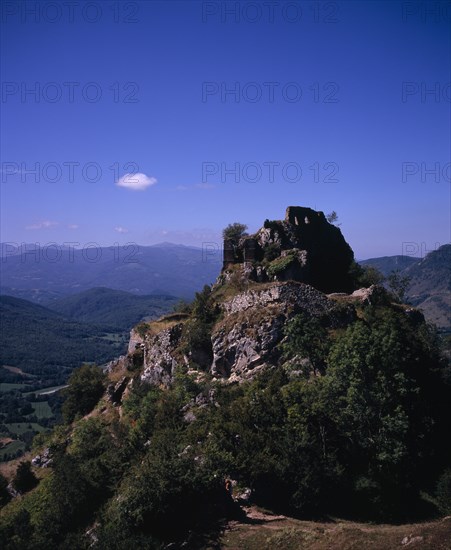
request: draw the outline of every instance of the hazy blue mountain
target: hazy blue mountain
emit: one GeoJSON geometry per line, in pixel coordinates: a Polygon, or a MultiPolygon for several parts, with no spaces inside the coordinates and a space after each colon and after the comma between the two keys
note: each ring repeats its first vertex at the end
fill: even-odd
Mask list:
{"type": "Polygon", "coordinates": [[[59,299],[50,303],[49,307],[68,318],[83,322],[94,323],[114,327],[120,330],[129,330],[143,318],[156,318],[170,311],[178,301],[176,297],[165,295],[136,295],[128,292],[101,287],[92,289],[59,299]]]}
{"type": "Polygon", "coordinates": [[[222,263],[222,255],[219,250],[214,254],[205,255],[203,250],[199,248],[164,243],[156,246],[141,246],[135,245],[116,247],[78,249],[59,247],[37,248],[33,254],[34,246],[29,244],[20,251],[12,249],[11,253],[7,253],[9,249],[3,246],[3,257],[0,263],[1,281],[0,293],[6,294],[42,303],[97,287],[103,287],[146,295],[152,294],[169,295],[191,299],[197,291],[207,284],[213,283],[219,273],[222,263]]]}
{"type": "Polygon", "coordinates": [[[420,259],[414,257],[399,255],[394,256],[387,256],[375,258],[359,261],[360,264],[364,266],[371,266],[379,270],[385,276],[389,275],[392,271],[397,270],[401,271],[414,264],[420,261],[420,259]]]}

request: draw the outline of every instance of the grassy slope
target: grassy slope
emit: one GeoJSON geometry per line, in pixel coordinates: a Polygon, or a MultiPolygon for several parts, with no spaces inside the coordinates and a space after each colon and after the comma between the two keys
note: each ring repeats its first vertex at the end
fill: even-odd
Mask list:
{"type": "Polygon", "coordinates": [[[275,516],[254,507],[246,509],[248,520],[244,522],[229,522],[220,541],[220,548],[227,550],[336,550],[359,550],[369,548],[373,550],[389,550],[397,548],[420,548],[424,550],[451,550],[451,516],[436,521],[413,524],[397,525],[359,523],[339,519],[335,519],[325,522],[304,521],[282,516],[275,516]]]}

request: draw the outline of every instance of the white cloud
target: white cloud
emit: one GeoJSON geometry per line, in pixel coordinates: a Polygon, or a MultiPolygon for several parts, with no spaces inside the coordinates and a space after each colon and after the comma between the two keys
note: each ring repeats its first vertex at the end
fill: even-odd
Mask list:
{"type": "Polygon", "coordinates": [[[70,224],[66,227],[68,227],[68,229],[75,230],[79,228],[79,225],[77,224],[70,224]]]}
{"type": "Polygon", "coordinates": [[[120,233],[128,233],[129,231],[128,229],[121,226],[117,226],[113,229],[117,232],[120,233]]]}
{"type": "Polygon", "coordinates": [[[58,224],[60,223],[52,221],[46,220],[41,222],[27,226],[26,225],[26,229],[31,230],[35,230],[46,229],[60,225],[58,224]]]}
{"type": "Polygon", "coordinates": [[[157,183],[157,179],[153,177],[150,177],[143,173],[136,173],[132,174],[126,174],[117,181],[117,185],[131,190],[138,191],[142,191],[149,187],[154,185],[157,183]]]}

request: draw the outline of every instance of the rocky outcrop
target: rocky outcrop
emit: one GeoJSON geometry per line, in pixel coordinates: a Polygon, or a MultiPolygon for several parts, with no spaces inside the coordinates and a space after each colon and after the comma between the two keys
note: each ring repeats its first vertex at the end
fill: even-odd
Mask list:
{"type": "MultiPolygon", "coordinates": [[[[153,384],[167,386],[171,384],[177,367],[181,366],[209,373],[218,378],[233,381],[247,380],[262,370],[280,365],[282,342],[287,321],[302,311],[309,317],[318,317],[326,328],[344,328],[356,319],[355,304],[383,304],[388,298],[381,287],[362,289],[350,295],[353,289],[350,270],[354,257],[339,228],[328,222],[324,214],[305,207],[288,207],[284,220],[274,221],[266,220],[263,227],[253,235],[227,239],[224,243],[224,268],[213,289],[212,296],[220,297],[215,305],[222,313],[214,325],[199,319],[200,315],[167,316],[152,327],[153,332],[144,335],[132,330],[129,348],[129,357],[143,361],[141,380],[153,384]],[[325,295],[332,292],[345,294],[325,295]],[[223,297],[232,294],[229,299],[223,297]]],[[[300,356],[299,365],[306,359],[300,356]]],[[[194,414],[191,408],[186,414],[194,414]]]]}
{"type": "Polygon", "coordinates": [[[38,467],[46,468],[52,466],[53,462],[53,458],[51,452],[49,448],[45,448],[42,452],[42,453],[35,456],[31,461],[32,465],[38,467]]]}
{"type": "Polygon", "coordinates": [[[105,372],[110,373],[116,370],[122,370],[127,368],[130,363],[130,358],[129,354],[124,356],[119,356],[118,358],[114,359],[105,365],[104,370],[105,372]]]}
{"type": "Polygon", "coordinates": [[[121,405],[122,401],[122,397],[126,389],[129,382],[129,377],[123,377],[115,384],[110,384],[107,389],[107,394],[108,398],[112,404],[117,406],[121,405]]]}
{"type": "Polygon", "coordinates": [[[128,353],[132,353],[138,348],[143,345],[144,345],[144,338],[136,329],[132,329],[130,333],[130,337],[128,347],[128,353]]]}
{"type": "Polygon", "coordinates": [[[162,331],[146,340],[144,352],[144,370],[141,376],[141,380],[145,382],[157,385],[169,386],[170,385],[178,363],[176,356],[176,350],[181,338],[183,324],[179,323],[162,331]]]}
{"type": "MultiPolygon", "coordinates": [[[[307,284],[290,281],[270,283],[240,293],[221,303],[222,314],[220,319],[213,328],[206,356],[212,349],[212,357],[203,367],[218,379],[225,379],[230,382],[246,380],[253,377],[263,369],[276,366],[279,362],[281,354],[280,344],[283,340],[286,322],[301,311],[311,317],[320,318],[324,326],[331,328],[345,327],[355,320],[356,313],[352,303],[340,303],[307,284]]],[[[144,369],[140,379],[148,383],[165,386],[170,386],[177,367],[190,365],[190,358],[180,352],[184,323],[178,323],[153,335],[149,335],[144,342],[144,369]]]]}
{"type": "Polygon", "coordinates": [[[362,288],[355,291],[350,295],[350,299],[356,298],[366,305],[370,305],[374,306],[379,305],[387,305],[391,302],[388,294],[386,290],[382,286],[378,285],[372,285],[368,288],[362,288]]]}
{"type": "Polygon", "coordinates": [[[296,207],[292,206],[287,208],[285,221],[272,221],[266,220],[263,227],[253,235],[244,237],[237,244],[230,241],[224,242],[224,265],[223,274],[235,264],[247,264],[247,272],[242,274],[255,281],[285,281],[292,280],[309,284],[324,292],[351,292],[353,283],[349,271],[354,259],[353,251],[345,240],[339,228],[328,222],[324,214],[305,207],[296,207]]]}
{"type": "Polygon", "coordinates": [[[384,287],[380,285],[372,285],[367,288],[361,288],[350,294],[342,293],[332,293],[327,296],[331,298],[339,299],[344,302],[354,303],[358,302],[364,305],[381,306],[388,305],[391,301],[390,295],[384,287]]]}
{"type": "MultiPolygon", "coordinates": [[[[325,327],[337,328],[346,326],[355,320],[356,314],[353,303],[345,304],[339,303],[309,285],[291,281],[270,283],[240,293],[221,303],[222,314],[220,320],[214,326],[205,356],[209,355],[209,362],[202,367],[211,373],[214,377],[232,382],[245,380],[253,377],[263,369],[275,366],[279,363],[281,352],[279,345],[283,341],[286,322],[297,314],[303,312],[309,316],[320,318],[325,327]]],[[[191,365],[190,356],[180,353],[184,323],[178,323],[153,335],[149,335],[144,341],[144,369],[141,377],[142,381],[156,385],[170,386],[177,367],[191,365]]]]}
{"type": "Polygon", "coordinates": [[[287,283],[276,283],[260,289],[251,290],[237,295],[222,305],[225,315],[212,334],[213,355],[212,374],[218,377],[225,377],[232,381],[249,379],[265,368],[278,365],[281,353],[279,346],[284,337],[284,328],[287,321],[298,313],[303,312],[313,317],[321,318],[325,325],[334,328],[349,325],[355,318],[356,314],[352,305],[340,306],[334,301],[312,287],[301,283],[291,282],[287,283]]]}

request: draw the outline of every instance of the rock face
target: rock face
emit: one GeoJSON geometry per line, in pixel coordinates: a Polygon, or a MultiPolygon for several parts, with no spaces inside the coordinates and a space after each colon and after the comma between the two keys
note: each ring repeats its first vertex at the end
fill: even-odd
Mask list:
{"type": "Polygon", "coordinates": [[[242,238],[237,245],[228,240],[224,242],[224,273],[234,264],[247,264],[247,275],[252,281],[282,281],[293,280],[309,284],[324,292],[349,292],[352,288],[352,282],[348,271],[354,259],[353,251],[345,240],[339,228],[329,223],[322,212],[318,212],[306,207],[291,206],[286,209],[285,221],[272,221],[266,220],[263,227],[253,235],[242,238]]]}
{"type": "MultiPolygon", "coordinates": [[[[213,328],[211,336],[211,347],[213,351],[213,358],[207,369],[215,378],[226,379],[230,382],[246,380],[253,377],[263,369],[277,365],[282,351],[278,346],[284,338],[284,330],[286,322],[298,313],[303,312],[312,317],[320,317],[325,325],[331,328],[345,327],[356,319],[356,313],[352,303],[341,305],[321,292],[308,285],[291,281],[269,283],[248,291],[242,292],[221,303],[222,316],[213,328]]],[[[153,384],[166,386],[170,385],[177,367],[189,364],[188,357],[180,354],[180,346],[183,330],[183,324],[179,323],[145,339],[144,350],[144,369],[140,380],[153,384]]]]}
{"type": "Polygon", "coordinates": [[[132,353],[140,346],[144,344],[144,339],[135,329],[131,329],[130,336],[128,348],[128,353],[132,353]]]}
{"type": "Polygon", "coordinates": [[[179,323],[170,328],[165,329],[153,336],[145,343],[144,354],[144,370],[141,376],[142,381],[157,385],[169,386],[171,382],[177,366],[181,362],[177,360],[176,349],[179,344],[183,325],[179,323]]]}
{"type": "Polygon", "coordinates": [[[45,448],[42,453],[34,457],[31,461],[31,462],[33,466],[45,468],[50,467],[53,463],[53,458],[51,454],[51,452],[49,448],[45,448]]]}
{"type": "Polygon", "coordinates": [[[293,282],[275,283],[268,287],[239,294],[223,304],[225,315],[212,334],[212,341],[214,357],[211,371],[213,375],[227,378],[232,381],[254,377],[256,373],[265,368],[277,365],[281,354],[278,344],[283,340],[285,323],[296,314],[303,312],[313,317],[321,317],[327,326],[335,328],[345,326],[355,319],[355,311],[352,305],[338,308],[337,303],[309,285],[293,282]]]}
{"type": "Polygon", "coordinates": [[[107,394],[109,399],[113,405],[121,405],[122,397],[129,382],[129,377],[123,377],[123,378],[116,383],[117,384],[112,384],[108,386],[107,390],[107,394]]]}

